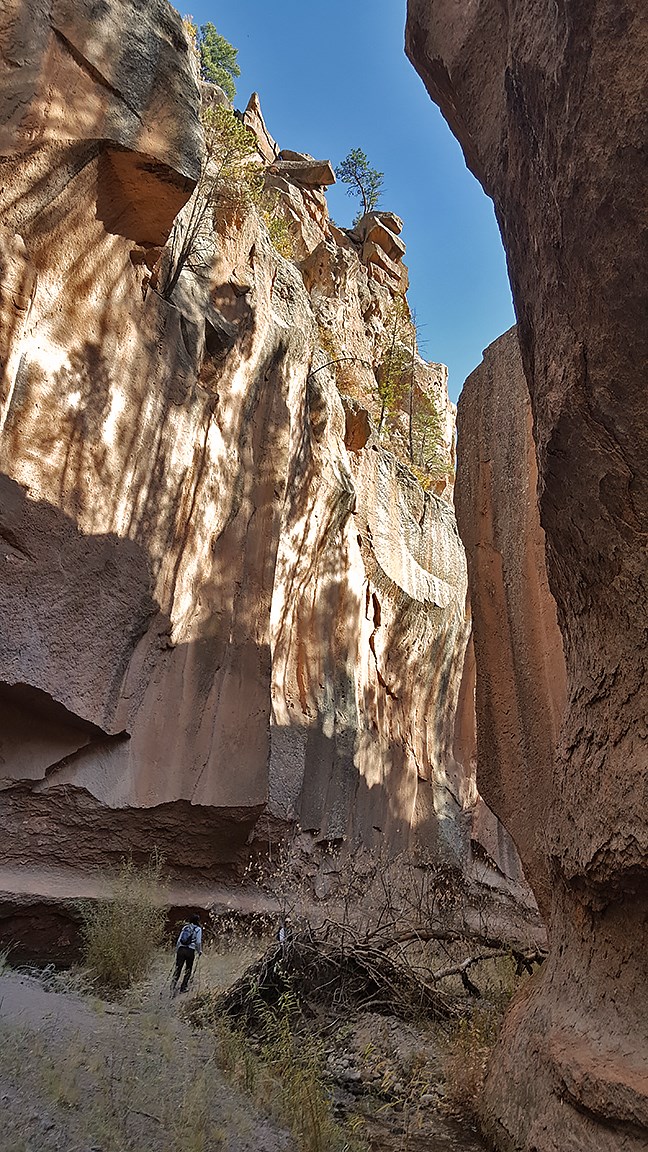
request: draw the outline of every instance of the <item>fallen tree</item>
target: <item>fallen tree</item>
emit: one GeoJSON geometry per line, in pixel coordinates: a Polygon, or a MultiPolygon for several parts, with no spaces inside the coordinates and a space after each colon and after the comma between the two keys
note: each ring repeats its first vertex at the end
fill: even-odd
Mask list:
{"type": "Polygon", "coordinates": [[[289,993],[297,998],[301,1011],[313,1006],[357,1008],[410,1020],[426,1017],[440,1019],[459,1017],[465,1010],[456,989],[443,987],[445,981],[456,976],[470,996],[481,997],[481,991],[468,974],[471,970],[488,961],[509,956],[515,962],[517,975],[543,962],[546,954],[542,949],[523,948],[500,939],[450,931],[408,932],[352,935],[347,928],[329,920],[315,931],[308,925],[282,943],[274,943],[255,961],[231,987],[214,996],[213,1010],[253,1027],[255,1019],[289,993]],[[471,952],[436,968],[430,966],[421,946],[432,942],[464,949],[470,944],[471,952]]]}

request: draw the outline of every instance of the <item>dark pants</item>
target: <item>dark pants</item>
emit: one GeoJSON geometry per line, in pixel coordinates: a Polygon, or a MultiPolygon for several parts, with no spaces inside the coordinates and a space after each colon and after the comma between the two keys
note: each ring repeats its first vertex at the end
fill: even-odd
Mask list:
{"type": "Polygon", "coordinates": [[[172,988],[174,990],[181,975],[183,964],[185,967],[185,972],[180,991],[185,993],[189,983],[196,954],[193,948],[181,945],[177,948],[176,957],[176,965],[172,981],[172,988]]]}

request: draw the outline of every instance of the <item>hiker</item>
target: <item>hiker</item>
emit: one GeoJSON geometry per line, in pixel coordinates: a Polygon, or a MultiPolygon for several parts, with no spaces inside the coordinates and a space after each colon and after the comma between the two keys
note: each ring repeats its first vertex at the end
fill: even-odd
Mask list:
{"type": "Polygon", "coordinates": [[[174,993],[184,965],[185,973],[180,989],[181,994],[186,992],[189,984],[196,955],[200,956],[202,952],[202,930],[200,924],[200,919],[199,915],[193,915],[183,927],[178,938],[176,946],[176,965],[171,984],[172,993],[174,993]]]}
{"type": "Polygon", "coordinates": [[[283,951],[292,939],[292,932],[289,920],[287,916],[281,923],[277,933],[277,939],[283,951]]]}

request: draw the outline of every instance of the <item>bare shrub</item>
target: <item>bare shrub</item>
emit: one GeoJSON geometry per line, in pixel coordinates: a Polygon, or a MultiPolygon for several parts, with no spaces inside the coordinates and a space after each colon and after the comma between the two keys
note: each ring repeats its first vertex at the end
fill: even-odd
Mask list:
{"type": "Polygon", "coordinates": [[[130,859],[125,859],[111,879],[112,892],[109,898],[93,902],[85,902],[80,906],[84,947],[84,959],[98,985],[103,988],[115,991],[124,990],[146,973],[164,936],[166,913],[161,896],[164,890],[163,863],[161,856],[155,853],[144,867],[139,867],[130,859]]]}

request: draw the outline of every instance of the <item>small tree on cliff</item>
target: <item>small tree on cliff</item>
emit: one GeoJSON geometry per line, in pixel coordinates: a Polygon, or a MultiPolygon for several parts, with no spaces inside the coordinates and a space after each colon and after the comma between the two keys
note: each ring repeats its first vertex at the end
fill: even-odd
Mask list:
{"type": "Polygon", "coordinates": [[[450,468],[447,450],[443,437],[443,420],[434,396],[420,395],[413,406],[411,413],[410,453],[411,463],[416,471],[422,473],[424,478],[435,479],[447,473],[450,468]]]}
{"type": "Polygon", "coordinates": [[[378,434],[385,432],[389,448],[408,463],[424,487],[448,471],[447,451],[443,437],[443,419],[434,395],[417,385],[416,368],[418,358],[417,343],[417,326],[404,295],[396,295],[385,317],[385,332],[380,351],[380,360],[376,374],[375,396],[380,403],[378,434]]]}
{"type": "Polygon", "coordinates": [[[199,180],[188,205],[176,220],[171,235],[170,259],[162,293],[166,298],[170,298],[184,268],[199,273],[205,269],[214,247],[214,234],[217,215],[225,215],[248,207],[258,193],[260,182],[260,165],[256,162],[257,150],[254,136],[227,107],[217,106],[203,111],[202,118],[205,136],[205,147],[199,180]]]}
{"type": "Polygon", "coordinates": [[[385,333],[381,349],[381,357],[376,376],[376,394],[381,406],[378,429],[380,435],[387,417],[393,413],[405,395],[408,384],[409,373],[412,363],[412,348],[415,335],[407,301],[404,295],[396,295],[385,318],[385,333]]]}
{"type": "Polygon", "coordinates": [[[200,27],[196,42],[199,55],[201,76],[203,80],[219,85],[225,92],[232,102],[236,93],[235,81],[240,75],[240,68],[237,62],[237,56],[238,50],[221,35],[217,31],[214,23],[208,22],[200,27]]]}
{"type": "Polygon", "coordinates": [[[382,189],[384,174],[370,167],[366,154],[359,148],[350,151],[337,167],[337,175],[341,181],[347,185],[347,195],[359,198],[362,207],[354,223],[364,214],[373,210],[377,207],[382,189]]]}

